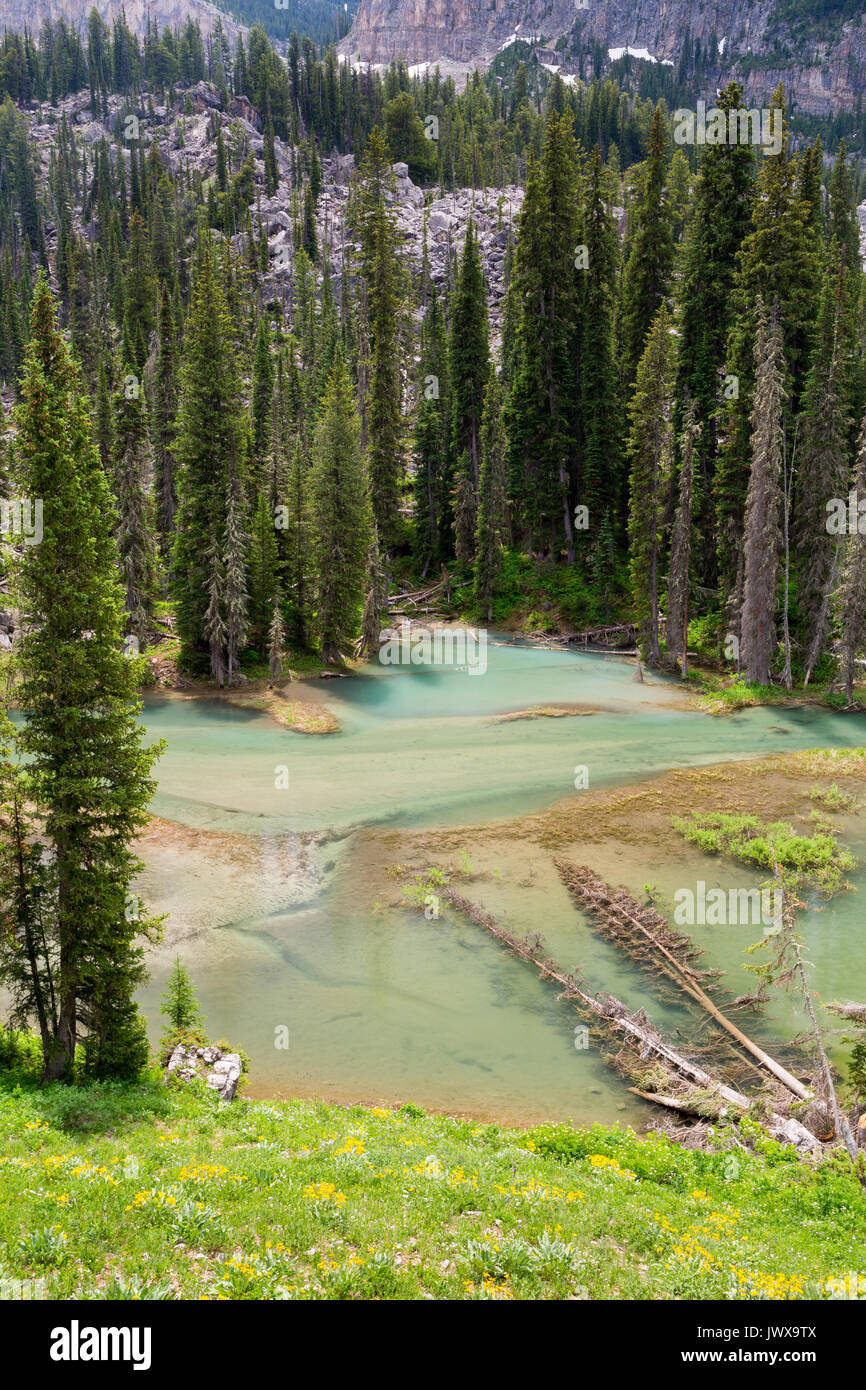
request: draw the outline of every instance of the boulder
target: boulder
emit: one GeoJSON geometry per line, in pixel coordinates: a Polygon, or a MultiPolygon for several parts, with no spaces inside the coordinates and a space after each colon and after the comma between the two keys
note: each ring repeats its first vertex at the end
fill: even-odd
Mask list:
{"type": "Polygon", "coordinates": [[[430,212],[427,223],[429,235],[434,236],[441,232],[446,232],[454,226],[455,220],[450,214],[441,209],[437,209],[430,212]]]}
{"type": "Polygon", "coordinates": [[[222,1099],[229,1101],[233,1100],[241,1074],[242,1066],[239,1054],[227,1054],[214,1063],[212,1070],[207,1078],[207,1087],[217,1090],[222,1099]]]}
{"type": "Polygon", "coordinates": [[[792,1146],[800,1153],[820,1152],[822,1147],[820,1142],[804,1125],[794,1118],[784,1118],[778,1115],[773,1115],[772,1122],[768,1127],[768,1133],[780,1143],[792,1146]]]}
{"type": "Polygon", "coordinates": [[[204,81],[200,81],[190,88],[187,94],[195,108],[201,109],[221,109],[222,105],[221,96],[213,85],[204,81]]]}
{"type": "Polygon", "coordinates": [[[216,1091],[222,1100],[229,1101],[234,1099],[242,1071],[242,1062],[239,1054],[222,1054],[220,1049],[212,1045],[201,1047],[188,1047],[178,1043],[169,1060],[165,1075],[166,1082],[174,1075],[188,1083],[203,1080],[208,1088],[216,1091]]]}

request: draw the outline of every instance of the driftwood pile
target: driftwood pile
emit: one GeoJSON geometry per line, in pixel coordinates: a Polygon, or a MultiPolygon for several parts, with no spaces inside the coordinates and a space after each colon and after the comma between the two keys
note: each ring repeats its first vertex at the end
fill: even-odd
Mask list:
{"type": "Polygon", "coordinates": [[[637,628],[631,624],[608,624],[608,625],[587,630],[570,636],[566,639],[571,646],[579,646],[587,650],[598,649],[605,651],[617,651],[622,652],[623,648],[634,649],[637,637],[637,628]]]}

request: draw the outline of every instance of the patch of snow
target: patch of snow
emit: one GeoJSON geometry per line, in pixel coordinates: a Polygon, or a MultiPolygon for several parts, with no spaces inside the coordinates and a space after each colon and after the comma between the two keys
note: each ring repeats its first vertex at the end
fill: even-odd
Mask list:
{"type": "Polygon", "coordinates": [[[720,57],[724,54],[725,47],[727,40],[727,35],[719,40],[718,45],[718,51],[720,57]]]}
{"type": "Polygon", "coordinates": [[[516,30],[512,35],[507,38],[496,52],[500,53],[517,41],[521,41],[531,44],[541,42],[541,35],[520,34],[516,30]]]}
{"type": "Polygon", "coordinates": [[[539,64],[546,70],[553,74],[558,74],[565,85],[570,86],[576,86],[580,80],[576,74],[561,73],[561,65],[545,63],[539,64]]]}
{"type": "Polygon", "coordinates": [[[656,63],[657,59],[645,48],[633,48],[625,45],[625,47],[611,48],[608,50],[609,60],[615,62],[627,55],[636,57],[645,61],[656,63]]]}
{"type": "Polygon", "coordinates": [[[627,46],[607,49],[610,61],[615,62],[627,55],[649,62],[656,63],[667,66],[674,66],[673,60],[659,60],[645,48],[639,48],[627,46]]]}

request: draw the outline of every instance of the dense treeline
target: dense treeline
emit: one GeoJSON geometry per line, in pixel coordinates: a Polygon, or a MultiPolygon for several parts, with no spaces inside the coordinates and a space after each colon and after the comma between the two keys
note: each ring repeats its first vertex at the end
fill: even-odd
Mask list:
{"type": "MultiPolygon", "coordinates": [[[[519,61],[507,87],[475,77],[461,95],[435,73],[415,82],[397,65],[383,76],[353,72],[294,35],[284,63],[259,27],[246,46],[204,45],[193,25],[158,42],[186,60],[188,85],[208,74],[221,98],[208,111],[212,166],[172,158],[193,108],[173,74],[154,79],[154,33],[139,46],[120,20],[110,30],[92,14],[85,62],[93,106],[113,122],[114,138],[85,145],[62,116],[44,168],[10,99],[0,109],[4,259],[0,265],[0,358],[10,385],[21,368],[34,273],[40,264],[52,272],[62,321],[91,393],[95,441],[118,507],[117,535],[130,633],[145,644],[169,601],[186,665],[226,682],[257,660],[280,672],[286,650],[317,649],[330,661],[375,642],[378,604],[393,578],[438,574],[444,564],[472,580],[476,614],[501,618],[539,576],[563,619],[578,624],[633,613],[649,660],[684,660],[688,642],[738,660],[754,680],[829,675],[844,648],[850,677],[860,640],[839,627],[854,545],[826,528],[826,503],[847,496],[866,396],[862,343],[864,304],[852,168],[841,145],[827,177],[820,143],[795,152],[787,133],[775,156],[742,144],[678,148],[666,109],[628,98],[611,83],[571,86],[554,77],[541,111],[519,61]],[[391,163],[403,158],[419,182],[483,186],[521,178],[526,194],[507,252],[507,289],[500,320],[491,327],[481,248],[471,224],[443,288],[405,260],[397,227],[391,163]],[[358,163],[345,228],[322,227],[316,215],[328,156],[353,151],[358,163]],[[292,215],[289,291],[274,297],[273,253],[260,201],[288,182],[292,215]],[[264,137],[257,155],[226,109],[239,96],[250,101],[264,137]],[[438,139],[427,139],[422,114],[438,114],[438,139]]],[[[735,83],[720,98],[725,113],[742,105],[735,83]]]]}
{"type": "MultiPolygon", "coordinates": [[[[241,37],[232,48],[220,25],[206,38],[191,19],[176,31],[150,26],[140,42],[121,16],[109,27],[93,9],[84,38],[61,19],[42,27],[38,38],[6,32],[0,45],[0,98],[8,95],[17,105],[56,101],[89,87],[103,113],[109,94],[171,96],[173,88],[209,80],[228,97],[247,97],[264,119],[268,111],[277,137],[293,144],[310,135],[326,150],[361,152],[371,129],[387,121],[391,143],[399,146],[399,157],[415,164],[413,176],[449,186],[504,182],[525,172],[526,153],[540,144],[540,95],[547,83],[529,79],[526,64],[506,52],[485,80],[476,74],[464,95],[435,71],[412,79],[404,63],[393,65],[388,72],[356,71],[338,62],[333,45],[320,54],[311,38],[290,33],[285,63],[273,49],[262,26],[254,25],[246,45],[241,37]],[[436,140],[424,139],[427,117],[438,120],[436,140]]],[[[644,155],[652,105],[621,92],[615,81],[601,81],[562,90],[560,97],[573,111],[576,135],[589,147],[598,141],[606,157],[614,144],[621,162],[628,165],[644,155]]],[[[529,55],[525,44],[513,48],[529,55]]]]}

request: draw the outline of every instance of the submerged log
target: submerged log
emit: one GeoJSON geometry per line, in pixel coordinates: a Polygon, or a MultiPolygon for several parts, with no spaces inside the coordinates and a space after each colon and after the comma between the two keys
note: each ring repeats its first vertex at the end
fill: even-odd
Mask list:
{"type": "MultiPolygon", "coordinates": [[[[823,1151],[822,1142],[798,1120],[773,1113],[766,1128],[769,1135],[784,1144],[792,1146],[801,1153],[819,1153],[823,1151]]],[[[628,1090],[651,1103],[686,1114],[691,1114],[705,1120],[706,1114],[692,1096],[668,1096],[642,1090],[633,1086],[628,1090]]]]}
{"type": "MultiPolygon", "coordinates": [[[[665,1093],[646,1091],[633,1085],[629,1089],[652,1103],[704,1117],[707,1102],[715,1096],[740,1111],[756,1111],[749,1098],[714,1078],[676,1051],[662,1039],[642,1012],[631,1016],[623,1004],[612,996],[601,999],[589,995],[577,985],[573,975],[565,972],[554,961],[541,958],[541,938],[537,936],[523,940],[504,930],[493,915],[447,886],[439,890],[456,910],[481,926],[511,952],[536,967],[544,978],[553,980],[562,986],[562,997],[568,998],[597,1018],[604,1029],[623,1033],[632,1044],[639,1045],[639,1057],[653,1056],[666,1068],[671,1079],[677,1074],[703,1093],[698,1097],[693,1090],[676,1096],[665,1093]]],[[[821,1142],[797,1120],[772,1112],[768,1122],[761,1117],[760,1122],[769,1134],[781,1142],[793,1145],[799,1152],[813,1154],[824,1151],[821,1142]]],[[[727,1115],[726,1107],[720,1106],[718,1112],[720,1119],[727,1115]]]]}
{"type": "Polygon", "coordinates": [[[707,1118],[702,1110],[698,1108],[698,1103],[689,1095],[675,1097],[663,1095],[659,1093],[644,1091],[635,1086],[628,1087],[630,1092],[647,1101],[665,1108],[688,1114],[693,1114],[701,1118],[707,1118]]]}
{"type": "Polygon", "coordinates": [[[571,635],[567,639],[570,644],[579,645],[586,647],[591,643],[602,646],[616,640],[632,644],[636,642],[637,630],[633,624],[615,624],[611,623],[571,635]]]}
{"type": "Polygon", "coordinates": [[[685,940],[672,934],[663,918],[653,912],[651,925],[644,921],[645,911],[623,890],[614,893],[588,866],[577,866],[555,858],[554,863],[564,884],[580,904],[612,927],[610,934],[620,945],[623,932],[616,929],[624,925],[641,940],[650,946],[653,953],[662,958],[667,968],[665,973],[677,980],[688,995],[699,1003],[713,1019],[800,1100],[809,1100],[811,1092],[785,1068],[756,1044],[722,1013],[700,984],[693,969],[677,958],[676,943],[685,940]],[[665,945],[663,934],[672,939],[665,945]]]}
{"type": "Polygon", "coordinates": [[[453,889],[447,887],[439,891],[455,908],[480,925],[512,952],[536,967],[543,977],[556,981],[563,988],[563,996],[577,1002],[598,1019],[606,1031],[623,1034],[637,1049],[641,1057],[653,1056],[698,1087],[716,1095],[727,1104],[745,1110],[751,1106],[748,1098],[711,1076],[672,1048],[640,1013],[632,1015],[620,1001],[611,996],[601,1000],[586,993],[576,984],[573,975],[566,973],[554,962],[540,956],[541,942],[539,937],[524,941],[501,928],[493,915],[464,898],[453,889]]]}

